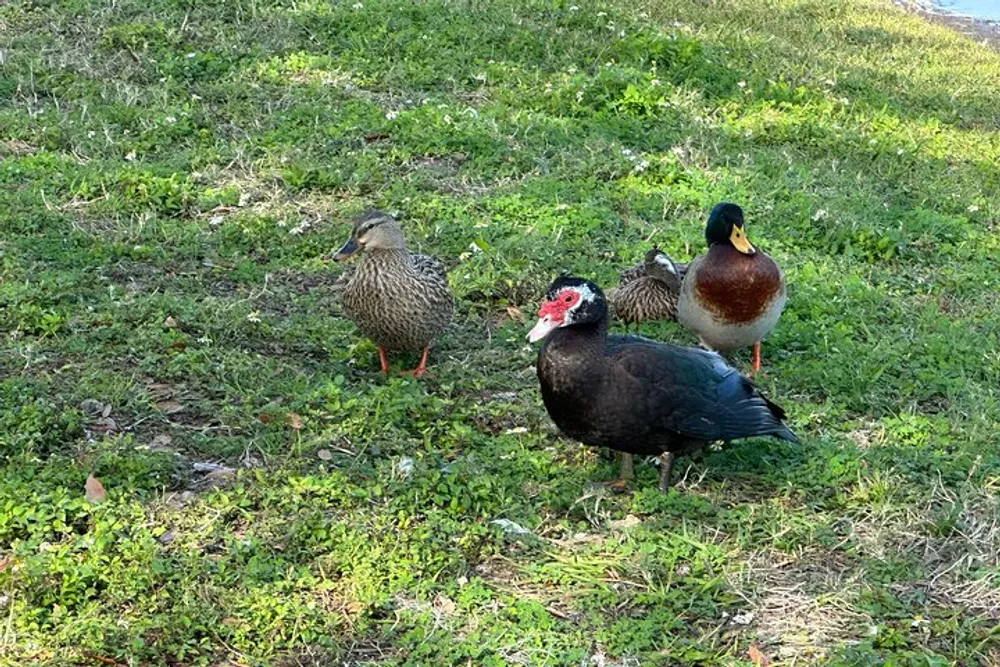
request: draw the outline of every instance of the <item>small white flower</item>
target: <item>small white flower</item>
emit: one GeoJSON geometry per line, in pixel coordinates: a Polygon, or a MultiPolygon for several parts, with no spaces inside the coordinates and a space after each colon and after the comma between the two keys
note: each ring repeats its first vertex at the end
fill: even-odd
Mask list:
{"type": "Polygon", "coordinates": [[[607,12],[601,11],[597,13],[597,17],[603,17],[607,15],[607,12]]]}
{"type": "Polygon", "coordinates": [[[445,124],[450,124],[453,122],[451,116],[446,114],[442,119],[445,124]]]}
{"type": "Polygon", "coordinates": [[[828,212],[824,209],[818,209],[812,217],[812,221],[818,221],[824,219],[828,216],[828,212]]]}
{"type": "Polygon", "coordinates": [[[740,81],[737,83],[738,87],[742,89],[746,87],[746,82],[744,81],[740,81]]]}
{"type": "Polygon", "coordinates": [[[470,243],[469,246],[469,250],[473,253],[478,253],[482,252],[482,249],[475,243],[470,243]]]}
{"type": "Polygon", "coordinates": [[[172,116],[168,116],[164,119],[166,123],[172,124],[177,122],[177,121],[176,117],[172,116]]]}
{"type": "Polygon", "coordinates": [[[209,337],[207,336],[203,336],[199,338],[196,341],[202,344],[211,344],[213,340],[209,337]]]}
{"type": "Polygon", "coordinates": [[[94,131],[89,131],[87,136],[89,137],[87,138],[92,138],[97,135],[96,134],[94,131]]]}
{"type": "Polygon", "coordinates": [[[624,38],[626,35],[626,34],[625,30],[620,30],[619,32],[619,36],[620,38],[624,38]]]}
{"type": "Polygon", "coordinates": [[[192,59],[196,57],[196,52],[188,52],[185,57],[188,59],[192,59]]]}
{"type": "Polygon", "coordinates": [[[661,85],[661,81],[658,79],[656,79],[655,78],[650,81],[650,85],[653,86],[657,86],[661,85]]]}
{"type": "Polygon", "coordinates": [[[579,9],[579,7],[575,5],[573,5],[569,7],[570,12],[571,11],[578,11],[579,9]]]}
{"type": "Polygon", "coordinates": [[[968,206],[967,211],[971,213],[975,213],[975,212],[979,211],[979,206],[975,204],[973,204],[968,206]]]}
{"type": "Polygon", "coordinates": [[[398,115],[397,111],[391,110],[387,112],[386,111],[385,117],[387,120],[391,120],[395,119],[398,115]]]}
{"type": "Polygon", "coordinates": [[[897,149],[896,153],[898,156],[904,154],[905,150],[901,148],[899,148],[900,149],[897,149]]]}
{"type": "Polygon", "coordinates": [[[585,94],[583,90],[578,90],[575,96],[575,98],[577,103],[581,103],[583,99],[585,94]]]}
{"type": "Polygon", "coordinates": [[[301,235],[311,227],[311,223],[308,221],[303,221],[298,225],[294,227],[289,230],[289,234],[294,235],[301,235]]]}
{"type": "Polygon", "coordinates": [[[747,129],[743,134],[744,138],[750,138],[753,136],[753,132],[751,129],[747,129]]]}
{"type": "Polygon", "coordinates": [[[130,152],[125,155],[125,159],[128,161],[134,161],[136,158],[136,153],[133,151],[130,152]]]}
{"type": "Polygon", "coordinates": [[[396,465],[396,469],[400,476],[405,477],[411,476],[415,469],[415,462],[413,458],[405,456],[400,458],[396,465]]]}
{"type": "Polygon", "coordinates": [[[648,168],[649,164],[646,160],[640,160],[633,168],[634,173],[642,173],[648,168]]]}
{"type": "Polygon", "coordinates": [[[358,2],[352,5],[352,9],[356,10],[360,10],[364,8],[364,7],[363,3],[358,2]]]}
{"type": "Polygon", "coordinates": [[[254,323],[259,323],[261,320],[260,313],[257,311],[251,311],[246,317],[247,321],[254,323]]]}
{"type": "Polygon", "coordinates": [[[632,150],[625,148],[621,151],[623,156],[630,159],[633,158],[634,154],[632,150]]]}
{"type": "Polygon", "coordinates": [[[850,101],[847,97],[842,97],[838,99],[840,103],[845,106],[849,106],[850,105],[850,101]]]}
{"type": "Polygon", "coordinates": [[[474,78],[477,81],[483,82],[487,81],[487,74],[484,72],[480,72],[475,75],[474,78]]]}

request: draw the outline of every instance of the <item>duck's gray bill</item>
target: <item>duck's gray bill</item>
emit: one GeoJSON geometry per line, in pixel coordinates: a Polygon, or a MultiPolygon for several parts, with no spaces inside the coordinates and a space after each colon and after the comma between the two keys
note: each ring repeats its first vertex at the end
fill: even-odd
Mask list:
{"type": "Polygon", "coordinates": [[[334,261],[341,261],[356,253],[360,249],[360,245],[357,242],[356,238],[352,235],[338,251],[333,257],[334,261]]]}

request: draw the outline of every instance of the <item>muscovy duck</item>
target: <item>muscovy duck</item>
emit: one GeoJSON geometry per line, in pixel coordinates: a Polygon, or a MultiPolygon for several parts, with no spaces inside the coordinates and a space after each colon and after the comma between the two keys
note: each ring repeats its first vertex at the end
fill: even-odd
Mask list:
{"type": "MultiPolygon", "coordinates": [[[[564,434],[587,445],[618,450],[624,454],[655,455],[661,458],[660,490],[667,490],[674,454],[711,442],[758,436],[770,436],[797,443],[796,435],[783,423],[785,411],[764,397],[753,384],[714,352],[691,347],[667,345],[637,336],[608,335],[608,309],[603,293],[593,282],[577,277],[560,276],[550,285],[538,313],[539,320],[527,337],[532,342],[545,339],[538,356],[537,369],[543,401],[549,415],[564,434]]],[[[624,481],[631,472],[631,459],[625,455],[621,466],[624,481]]]]}
{"type": "Polygon", "coordinates": [[[365,249],[365,255],[343,291],[342,302],[345,314],[356,324],[364,335],[377,343],[382,372],[389,372],[386,351],[422,350],[421,360],[412,375],[419,376],[425,372],[429,345],[452,321],[454,305],[445,268],[439,261],[431,257],[407,251],[403,234],[398,222],[388,213],[374,211],[364,213],[354,220],[350,236],[333,258],[339,262],[365,249]]]}
{"type": "Polygon", "coordinates": [[[713,207],[707,222],[705,234],[709,249],[707,254],[694,260],[688,265],[687,274],[681,286],[677,315],[679,322],[700,337],[703,344],[711,349],[726,352],[753,345],[752,375],[760,369],[760,342],[776,325],[786,302],[785,278],[775,262],[750,244],[745,233],[743,211],[737,204],[722,202],[713,207]]]}

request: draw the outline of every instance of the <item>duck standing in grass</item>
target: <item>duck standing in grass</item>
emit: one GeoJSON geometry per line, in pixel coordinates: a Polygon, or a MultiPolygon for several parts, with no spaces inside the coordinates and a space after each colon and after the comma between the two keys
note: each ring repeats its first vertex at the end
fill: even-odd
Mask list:
{"type": "Polygon", "coordinates": [[[786,287],[782,272],[772,259],[751,245],[745,234],[743,212],[736,204],[722,202],[713,208],[708,219],[705,235],[709,248],[707,253],[688,264],[686,277],[682,282],[676,317],[680,323],[699,336],[704,345],[715,350],[726,352],[753,345],[753,358],[751,376],[760,369],[760,342],[776,325],[786,302],[786,287]]]}
{"type": "Polygon", "coordinates": [[[407,251],[403,234],[399,224],[391,215],[381,212],[366,212],[355,219],[349,238],[333,258],[339,262],[363,250],[365,255],[344,289],[342,296],[344,312],[358,326],[362,333],[377,344],[382,372],[389,371],[387,351],[422,351],[421,360],[412,375],[419,376],[425,372],[429,345],[452,322],[454,303],[444,266],[434,258],[407,251]]]}
{"type": "Polygon", "coordinates": [[[647,252],[643,263],[622,272],[618,286],[608,291],[607,297],[616,318],[628,325],[645,321],[664,320],[676,320],[678,300],[682,281],[687,268],[685,265],[676,263],[667,255],[656,247],[647,252]]]}
{"type": "Polygon", "coordinates": [[[715,353],[697,348],[667,345],[636,336],[608,335],[608,309],[602,291],[592,282],[579,278],[562,276],[551,283],[538,313],[539,320],[527,337],[532,342],[544,339],[536,364],[544,405],[556,425],[568,436],[589,446],[606,447],[623,452],[622,483],[631,475],[631,454],[661,457],[660,490],[667,490],[674,454],[693,449],[708,442],[766,435],[798,443],[795,434],[783,423],[785,411],[764,397],[752,383],[715,353]]]}

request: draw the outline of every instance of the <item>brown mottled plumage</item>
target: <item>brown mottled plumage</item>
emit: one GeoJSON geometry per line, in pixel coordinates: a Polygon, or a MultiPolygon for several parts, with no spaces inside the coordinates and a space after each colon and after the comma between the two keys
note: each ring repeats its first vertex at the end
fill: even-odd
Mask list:
{"type": "Polygon", "coordinates": [[[677,303],[683,277],[687,267],[673,262],[668,256],[656,247],[647,252],[643,263],[622,272],[618,286],[608,291],[607,297],[617,318],[628,324],[665,319],[676,320],[677,303]]]}
{"type": "Polygon", "coordinates": [[[368,212],[356,219],[353,225],[351,236],[334,258],[339,261],[364,249],[365,255],[344,289],[341,299],[345,314],[356,324],[363,334],[378,344],[382,371],[388,371],[385,351],[423,350],[422,359],[414,374],[424,373],[428,346],[451,322],[455,304],[450,291],[444,266],[437,259],[407,251],[401,228],[392,216],[379,212],[368,212]]]}

